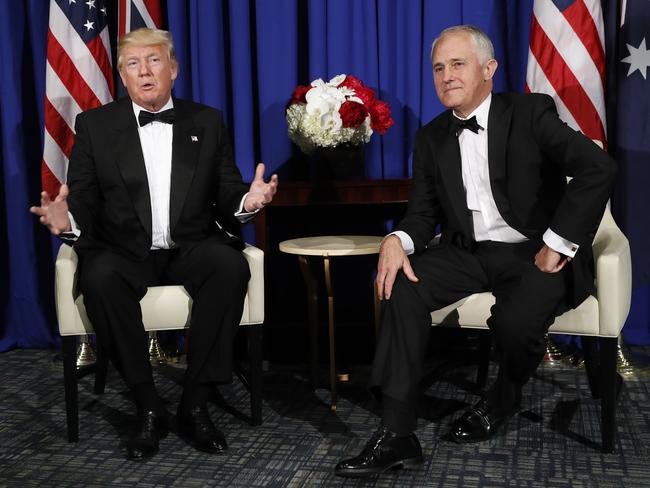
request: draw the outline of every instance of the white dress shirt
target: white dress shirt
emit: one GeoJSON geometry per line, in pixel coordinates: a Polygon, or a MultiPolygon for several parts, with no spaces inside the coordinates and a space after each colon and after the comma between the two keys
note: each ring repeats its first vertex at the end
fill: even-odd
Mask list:
{"type": "MultiPolygon", "coordinates": [[[[171,236],[169,216],[170,204],[173,125],[159,121],[154,121],[140,127],[138,123],[138,130],[148,181],[152,219],[152,244],[151,249],[169,249],[175,246],[171,236]]],[[[141,111],[148,111],[133,102],[133,110],[137,121],[141,111]]],[[[159,111],[173,109],[173,102],[171,98],[159,111]]]]}
{"type": "MultiPolygon", "coordinates": [[[[468,129],[462,130],[458,137],[460,149],[463,183],[466,195],[467,208],[471,211],[473,226],[474,238],[477,242],[484,241],[492,241],[512,243],[522,242],[528,240],[525,236],[507,224],[498,210],[492,192],[490,181],[488,158],[488,116],[492,97],[490,93],[486,98],[467,118],[475,116],[478,123],[482,128],[476,133],[468,129]]],[[[543,235],[544,242],[552,249],[562,254],[573,257],[579,246],[561,237],[549,228],[543,235]]],[[[400,238],[404,250],[409,254],[414,253],[414,245],[412,239],[403,230],[392,233],[400,238]]],[[[463,118],[454,113],[459,119],[463,118]]]]}
{"type": "MultiPolygon", "coordinates": [[[[152,244],[151,249],[169,249],[176,246],[171,237],[170,222],[171,169],[173,136],[173,125],[159,121],[153,121],[141,127],[138,122],[138,130],[146,171],[150,197],[152,220],[152,244]]],[[[259,211],[245,212],[243,206],[248,192],[242,198],[238,210],[234,215],[243,223],[249,220],[259,211]]],[[[74,236],[72,240],[78,239],[81,233],[71,213],[68,212],[72,228],[71,232],[74,236]]],[[[137,122],[140,111],[147,110],[132,102],[132,107],[137,122]]],[[[173,108],[173,101],[171,97],[159,111],[163,111],[173,108]]]]}

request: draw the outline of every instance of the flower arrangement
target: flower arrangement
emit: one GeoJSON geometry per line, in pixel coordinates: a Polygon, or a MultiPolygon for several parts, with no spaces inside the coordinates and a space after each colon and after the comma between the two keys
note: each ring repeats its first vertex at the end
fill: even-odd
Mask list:
{"type": "Polygon", "coordinates": [[[341,74],[326,82],[321,79],[313,80],[309,86],[299,85],[294,91],[286,111],[289,137],[298,145],[303,152],[310,154],[318,147],[335,147],[341,145],[358,145],[369,142],[373,131],[383,134],[394,124],[388,104],[375,98],[375,92],[355,76],[341,74]]]}

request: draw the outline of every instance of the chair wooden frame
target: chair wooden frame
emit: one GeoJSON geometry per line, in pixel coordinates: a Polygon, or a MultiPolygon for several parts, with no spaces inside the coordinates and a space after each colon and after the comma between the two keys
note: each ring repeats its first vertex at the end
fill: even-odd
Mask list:
{"type": "MultiPolygon", "coordinates": [[[[104,393],[108,361],[99,348],[94,368],[78,371],[76,366],[77,346],[77,337],[94,333],[92,325],[86,314],[82,296],[77,291],[77,254],[71,246],[62,244],[59,250],[55,267],[55,285],[57,316],[62,342],[67,429],[68,442],[77,442],[79,438],[78,379],[89,372],[95,371],[94,393],[104,393]]],[[[246,332],[249,366],[246,371],[238,368],[236,372],[251,393],[251,424],[259,426],[262,422],[262,396],[261,392],[262,370],[262,327],[264,320],[264,252],[247,244],[243,253],[248,262],[251,274],[240,327],[244,327],[246,332]]],[[[190,322],[192,301],[183,286],[151,286],[141,302],[145,331],[176,330],[188,329],[190,322]]]]}
{"type": "MultiPolygon", "coordinates": [[[[629,312],[631,301],[631,255],[628,241],[616,224],[608,207],[605,211],[594,240],[593,247],[596,274],[595,279],[595,294],[587,298],[579,307],[568,311],[556,319],[549,329],[549,333],[576,335],[582,337],[588,381],[593,397],[601,399],[601,447],[604,452],[613,452],[616,433],[616,404],[621,385],[616,369],[617,341],[629,312]]],[[[477,329],[487,329],[487,320],[495,298],[490,292],[471,295],[449,306],[432,313],[432,325],[443,325],[477,329]]],[[[482,341],[481,361],[476,382],[482,387],[487,375],[487,360],[490,354],[485,352],[486,341],[482,341]]]]}

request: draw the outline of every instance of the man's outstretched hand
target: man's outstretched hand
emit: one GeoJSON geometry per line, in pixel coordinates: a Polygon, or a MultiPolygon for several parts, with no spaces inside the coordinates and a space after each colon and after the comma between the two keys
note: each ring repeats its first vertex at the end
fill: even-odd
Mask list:
{"type": "Polygon", "coordinates": [[[72,229],[68,214],[67,198],[69,193],[68,185],[62,184],[58,194],[53,201],[47,192],[43,191],[41,194],[40,206],[34,206],[29,209],[31,213],[39,217],[40,223],[46,226],[53,235],[58,235],[64,232],[68,232],[72,229]]]}
{"type": "Polygon", "coordinates": [[[267,184],[264,180],[265,165],[261,162],[256,168],[254,179],[244,202],[244,208],[246,212],[252,212],[263,207],[272,201],[273,198],[277,191],[278,183],[278,176],[274,173],[267,184]]]}

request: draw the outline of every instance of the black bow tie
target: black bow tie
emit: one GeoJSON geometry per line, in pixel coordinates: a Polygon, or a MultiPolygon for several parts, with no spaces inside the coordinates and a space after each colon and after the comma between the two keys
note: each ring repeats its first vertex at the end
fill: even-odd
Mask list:
{"type": "Polygon", "coordinates": [[[468,119],[460,119],[456,116],[452,116],[452,128],[454,131],[457,138],[464,129],[468,129],[477,134],[478,134],[479,129],[484,129],[478,123],[475,115],[468,119]]]}
{"type": "Polygon", "coordinates": [[[175,117],[175,113],[173,108],[161,112],[153,113],[141,110],[139,113],[138,119],[140,127],[144,126],[151,122],[155,121],[159,121],[164,123],[173,124],[175,117]]]}

